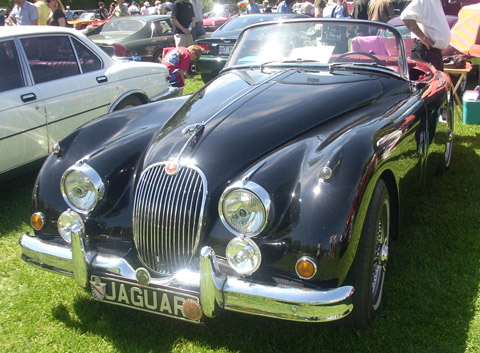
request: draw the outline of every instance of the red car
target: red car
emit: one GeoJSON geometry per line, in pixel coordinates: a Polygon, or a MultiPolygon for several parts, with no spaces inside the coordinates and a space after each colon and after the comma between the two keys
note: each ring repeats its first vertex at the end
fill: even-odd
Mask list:
{"type": "Polygon", "coordinates": [[[222,4],[216,4],[213,8],[212,12],[208,14],[204,15],[203,22],[204,27],[206,32],[213,32],[219,28],[222,25],[230,20],[231,13],[234,6],[230,5],[222,4]]]}

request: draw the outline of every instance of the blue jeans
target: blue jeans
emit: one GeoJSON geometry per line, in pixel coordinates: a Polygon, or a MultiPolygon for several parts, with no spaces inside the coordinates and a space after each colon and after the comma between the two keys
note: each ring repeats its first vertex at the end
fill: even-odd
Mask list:
{"type": "Polygon", "coordinates": [[[198,39],[200,37],[206,35],[206,32],[203,26],[203,22],[196,22],[195,25],[196,26],[192,28],[192,33],[193,39],[194,41],[198,39]]]}

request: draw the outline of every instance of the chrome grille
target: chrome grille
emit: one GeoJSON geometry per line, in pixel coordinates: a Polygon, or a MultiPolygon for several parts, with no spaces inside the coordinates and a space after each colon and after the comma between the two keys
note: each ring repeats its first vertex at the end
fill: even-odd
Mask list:
{"type": "Polygon", "coordinates": [[[146,169],[142,174],[138,183],[135,196],[133,214],[133,228],[135,244],[141,261],[153,271],[164,274],[172,273],[174,269],[187,267],[198,244],[204,204],[206,197],[205,179],[202,173],[197,169],[186,167],[181,168],[176,174],[170,175],[166,173],[164,164],[156,164],[146,169]]]}

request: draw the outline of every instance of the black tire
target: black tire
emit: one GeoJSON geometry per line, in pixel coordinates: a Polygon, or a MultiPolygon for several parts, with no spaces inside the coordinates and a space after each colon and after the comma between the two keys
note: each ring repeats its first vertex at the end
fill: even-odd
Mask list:
{"type": "Polygon", "coordinates": [[[359,244],[355,262],[354,279],[353,312],[349,315],[351,323],[358,329],[363,329],[368,327],[378,312],[382,302],[383,290],[387,260],[388,260],[388,247],[390,238],[391,220],[391,206],[389,194],[384,181],[380,179],[375,187],[368,209],[359,244]]]}
{"type": "Polygon", "coordinates": [[[157,50],[159,51],[155,52],[152,58],[152,62],[157,63],[161,63],[162,61],[163,49],[161,50],[157,50]]]}
{"type": "Polygon", "coordinates": [[[136,96],[128,96],[117,105],[114,110],[115,111],[131,108],[139,105],[143,104],[143,103],[140,98],[139,98],[136,96]]]}

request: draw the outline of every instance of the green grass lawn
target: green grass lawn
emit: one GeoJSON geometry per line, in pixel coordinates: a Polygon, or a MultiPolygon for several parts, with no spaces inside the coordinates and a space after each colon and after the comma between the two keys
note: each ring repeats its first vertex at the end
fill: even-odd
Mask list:
{"type": "MultiPolygon", "coordinates": [[[[457,116],[453,158],[450,170],[443,177],[436,177],[409,199],[402,214],[399,238],[391,244],[389,268],[386,283],[383,309],[370,328],[361,332],[332,324],[312,324],[289,322],[232,313],[228,313],[202,326],[182,322],[95,301],[89,293],[77,287],[73,279],[43,271],[26,264],[20,259],[19,234],[29,229],[30,197],[35,175],[26,175],[0,187],[0,352],[245,352],[394,352],[437,353],[480,352],[480,182],[480,126],[464,125],[457,116]]],[[[197,79],[186,82],[188,91],[202,82],[197,79]]]]}

